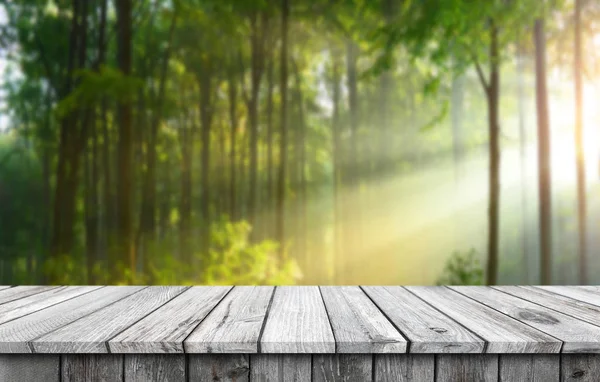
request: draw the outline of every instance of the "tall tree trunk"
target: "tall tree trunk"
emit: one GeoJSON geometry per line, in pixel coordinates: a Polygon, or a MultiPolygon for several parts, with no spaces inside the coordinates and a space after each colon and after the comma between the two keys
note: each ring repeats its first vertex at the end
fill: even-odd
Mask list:
{"type": "Polygon", "coordinates": [[[98,157],[98,147],[96,125],[96,116],[94,115],[92,120],[91,141],[91,150],[86,153],[86,208],[86,241],[87,263],[87,279],[89,284],[96,284],[94,272],[94,268],[97,262],[98,244],[98,213],[99,209],[98,198],[98,184],[99,180],[98,157]]]}
{"type": "Polygon", "coordinates": [[[534,35],[536,59],[536,96],[538,127],[538,135],[539,197],[540,209],[539,213],[540,235],[540,268],[541,284],[546,285],[551,284],[552,268],[551,256],[552,254],[551,218],[551,174],[550,151],[550,132],[546,78],[546,54],[544,24],[544,19],[536,19],[534,35]]]}
{"type": "MultiPolygon", "coordinates": [[[[117,184],[118,190],[117,194],[118,206],[118,244],[119,254],[125,255],[125,262],[135,278],[136,262],[132,231],[132,174],[133,135],[132,120],[132,110],[131,99],[121,99],[118,104],[119,141],[118,146],[118,172],[119,180],[117,184]]],[[[121,0],[116,3],[117,17],[118,62],[120,71],[126,76],[131,75],[132,61],[132,0],[121,0]]],[[[116,265],[115,260],[120,260],[115,257],[111,260],[112,266],[116,265]]]]}
{"type": "Polygon", "coordinates": [[[340,198],[340,191],[342,187],[341,171],[342,157],[341,127],[340,112],[341,86],[341,67],[340,58],[337,52],[332,52],[332,129],[333,145],[332,149],[334,170],[333,171],[333,189],[334,209],[333,213],[334,235],[334,270],[335,280],[337,284],[343,283],[343,256],[342,258],[343,250],[342,241],[343,227],[342,204],[340,198]]]}
{"type": "Polygon", "coordinates": [[[349,145],[347,152],[347,159],[348,171],[345,177],[346,181],[346,190],[350,195],[352,209],[345,209],[344,218],[347,223],[344,230],[345,240],[346,245],[344,248],[346,258],[345,263],[345,273],[347,282],[352,282],[355,276],[358,257],[361,253],[360,245],[362,232],[361,231],[360,218],[359,172],[358,147],[359,142],[358,133],[359,122],[358,97],[358,70],[357,66],[358,52],[358,47],[354,41],[348,40],[346,45],[347,53],[347,75],[348,97],[349,123],[350,130],[349,145]]]}
{"type": "Polygon", "coordinates": [[[266,219],[265,232],[272,233],[272,214],[274,203],[274,161],[273,142],[274,128],[273,124],[274,104],[274,96],[275,78],[274,80],[275,58],[273,54],[272,54],[269,61],[267,80],[268,84],[267,97],[267,130],[266,135],[267,157],[267,190],[265,199],[266,203],[265,208],[268,214],[268,219],[266,219]]]}
{"type": "Polygon", "coordinates": [[[228,98],[229,108],[230,130],[230,150],[229,154],[230,176],[229,199],[230,216],[232,221],[238,221],[237,200],[237,168],[236,164],[237,160],[237,132],[238,128],[237,105],[237,84],[234,71],[230,70],[228,81],[228,98]]]}
{"type": "MultiPolygon", "coordinates": [[[[248,220],[254,231],[258,228],[256,219],[257,201],[258,157],[258,132],[259,118],[258,113],[260,84],[263,72],[265,47],[265,34],[267,20],[265,12],[261,14],[260,21],[256,11],[251,18],[251,58],[252,62],[251,73],[251,94],[248,102],[249,136],[249,152],[250,158],[249,169],[248,220]]],[[[253,233],[252,237],[256,237],[253,233]]]]}
{"type": "Polygon", "coordinates": [[[579,262],[579,280],[580,284],[588,284],[587,271],[587,207],[586,192],[585,161],[583,141],[583,81],[582,32],[581,18],[582,6],[582,0],[575,0],[575,43],[574,56],[575,102],[575,138],[577,177],[578,222],[579,262]]]}
{"type": "Polygon", "coordinates": [[[464,89],[465,77],[462,75],[455,75],[452,80],[451,91],[451,119],[453,143],[453,154],[455,177],[455,181],[458,182],[462,173],[462,165],[465,148],[464,145],[462,128],[464,107],[464,89]]]}
{"type": "Polygon", "coordinates": [[[286,231],[285,230],[285,195],[286,173],[288,159],[287,154],[288,130],[287,100],[288,86],[288,23],[290,4],[290,0],[281,0],[281,38],[280,65],[280,92],[281,96],[280,119],[281,125],[280,138],[279,169],[277,182],[277,212],[276,227],[277,231],[276,238],[280,245],[279,250],[280,259],[284,260],[286,231]]]}
{"type": "MultiPolygon", "coordinates": [[[[180,137],[182,158],[181,165],[181,194],[179,210],[180,258],[187,264],[191,264],[192,256],[191,220],[192,194],[192,160],[194,156],[195,121],[190,121],[189,116],[185,115],[183,119],[183,123],[180,129],[180,137]]],[[[183,97],[184,92],[182,90],[182,104],[185,104],[186,97],[183,97]]]]}
{"type": "Polygon", "coordinates": [[[500,199],[500,143],[499,139],[500,135],[499,114],[500,82],[500,77],[498,35],[498,29],[493,19],[491,25],[492,35],[490,47],[490,79],[486,90],[487,94],[488,111],[489,145],[489,159],[490,163],[489,180],[488,237],[487,285],[497,285],[498,267],[499,239],[500,199]]]}
{"type": "Polygon", "coordinates": [[[211,129],[212,109],[211,100],[211,80],[212,74],[210,64],[206,61],[197,76],[200,92],[200,99],[201,139],[202,146],[201,155],[201,204],[200,208],[202,220],[200,235],[201,250],[203,254],[207,254],[210,244],[209,240],[211,220],[210,209],[211,205],[210,172],[210,167],[211,129]]]}
{"type": "MultiPolygon", "coordinates": [[[[294,162],[295,174],[292,178],[294,179],[296,199],[295,198],[296,241],[295,249],[297,257],[302,268],[306,273],[318,278],[319,277],[309,270],[310,265],[310,261],[306,247],[307,243],[307,236],[306,185],[306,121],[304,111],[304,99],[302,87],[302,80],[298,66],[293,58],[291,62],[295,79],[295,103],[297,114],[297,119],[295,133],[295,139],[294,162]]],[[[313,283],[310,277],[305,280],[308,283],[313,283]]]]}
{"type": "MultiPolygon", "coordinates": [[[[155,243],[156,227],[156,181],[157,151],[159,127],[163,117],[163,112],[168,66],[170,59],[172,48],[172,41],[177,20],[177,11],[175,10],[172,15],[169,29],[168,44],[162,60],[158,89],[155,100],[146,151],[146,171],[143,179],[142,202],[140,211],[139,234],[139,240],[145,248],[151,243],[155,243]]],[[[144,271],[148,270],[150,266],[150,256],[146,249],[143,259],[144,263],[144,271]]]]}
{"type": "Polygon", "coordinates": [[[529,284],[530,272],[529,259],[528,255],[529,251],[529,232],[528,209],[527,195],[528,191],[527,166],[527,150],[526,117],[526,102],[524,78],[525,67],[524,62],[525,58],[521,41],[517,41],[517,91],[519,122],[519,136],[520,166],[521,188],[521,213],[522,263],[524,274],[524,280],[525,284],[529,284]]]}

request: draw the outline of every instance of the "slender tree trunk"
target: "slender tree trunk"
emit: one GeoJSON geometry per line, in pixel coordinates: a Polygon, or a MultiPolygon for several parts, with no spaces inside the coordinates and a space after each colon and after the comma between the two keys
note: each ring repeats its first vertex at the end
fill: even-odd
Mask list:
{"type": "Polygon", "coordinates": [[[276,238],[280,245],[279,253],[281,261],[284,259],[285,251],[285,240],[286,236],[285,225],[285,196],[286,172],[288,160],[287,153],[288,131],[287,99],[288,87],[288,21],[290,5],[290,0],[281,0],[281,37],[280,66],[280,92],[281,96],[280,119],[281,123],[279,168],[277,188],[277,212],[276,227],[277,231],[276,238]]]}
{"type": "Polygon", "coordinates": [[[552,268],[552,245],[551,226],[552,220],[551,207],[551,174],[550,151],[550,132],[546,78],[546,54],[544,24],[544,19],[536,19],[535,24],[536,79],[536,92],[538,127],[538,144],[539,188],[540,213],[539,217],[540,231],[540,258],[541,262],[540,267],[541,284],[546,285],[551,284],[552,268]]]}
{"type": "Polygon", "coordinates": [[[583,83],[582,32],[581,18],[582,6],[582,0],[575,0],[575,43],[574,56],[575,102],[575,138],[577,177],[578,224],[579,262],[579,280],[580,284],[588,284],[587,269],[587,201],[586,192],[585,161],[583,139],[583,83]]]}
{"type": "Polygon", "coordinates": [[[267,100],[267,131],[266,135],[267,157],[267,177],[266,208],[268,212],[268,217],[265,228],[265,232],[272,233],[272,211],[274,204],[274,161],[273,142],[274,128],[273,124],[274,104],[274,94],[275,80],[274,78],[275,58],[273,54],[269,61],[267,79],[268,83],[267,100]]]}
{"type": "Polygon", "coordinates": [[[359,122],[358,97],[358,71],[357,66],[358,52],[358,48],[355,42],[347,40],[347,76],[349,121],[350,133],[347,160],[349,170],[345,176],[346,181],[346,192],[349,192],[352,205],[352,210],[346,210],[344,214],[344,218],[347,223],[344,230],[345,240],[346,245],[345,248],[345,272],[346,278],[350,283],[354,279],[358,257],[361,253],[360,245],[362,232],[360,222],[361,216],[360,209],[359,180],[358,171],[360,173],[358,155],[358,146],[359,142],[358,133],[359,122]]]}
{"type": "Polygon", "coordinates": [[[526,117],[525,103],[526,104],[524,77],[525,68],[524,63],[525,59],[520,40],[517,43],[517,80],[518,92],[517,96],[518,102],[519,124],[519,137],[521,188],[521,217],[522,257],[523,267],[525,278],[524,277],[525,284],[529,283],[530,274],[528,253],[529,251],[529,231],[527,193],[528,193],[527,166],[527,150],[526,117]]]}
{"type": "Polygon", "coordinates": [[[498,28],[492,20],[492,38],[490,46],[490,78],[487,90],[488,111],[489,145],[489,153],[490,167],[489,176],[488,239],[487,285],[497,285],[499,244],[500,194],[500,143],[499,138],[500,134],[499,117],[500,77],[498,37],[498,28]]]}
{"type": "Polygon", "coordinates": [[[230,71],[228,83],[229,118],[230,120],[230,150],[229,154],[230,170],[229,204],[231,219],[233,221],[238,221],[237,200],[237,168],[236,164],[237,160],[237,132],[238,128],[237,105],[237,85],[235,76],[232,70],[230,71]]]}
{"type": "Polygon", "coordinates": [[[343,247],[342,243],[343,227],[342,204],[340,198],[340,191],[342,187],[341,170],[342,154],[341,129],[340,110],[341,88],[341,65],[339,56],[336,52],[332,52],[332,104],[333,108],[332,112],[333,162],[334,167],[333,176],[333,182],[334,216],[333,220],[334,228],[334,248],[335,280],[338,285],[344,281],[343,276],[343,247]]]}
{"type": "Polygon", "coordinates": [[[113,180],[111,173],[111,138],[108,127],[107,104],[106,100],[102,100],[101,105],[102,137],[103,142],[102,149],[102,159],[104,187],[103,194],[104,220],[104,247],[105,255],[113,251],[113,242],[116,217],[114,205],[113,180]]]}
{"type": "Polygon", "coordinates": [[[453,145],[453,154],[455,177],[455,181],[458,182],[462,173],[462,165],[465,148],[464,145],[462,129],[464,102],[464,88],[465,78],[461,75],[455,75],[452,80],[451,93],[451,116],[453,145]]]}
{"type": "MultiPolygon", "coordinates": [[[[186,114],[181,130],[181,150],[182,154],[181,169],[181,189],[179,230],[180,238],[180,258],[187,264],[191,264],[192,256],[191,234],[192,180],[192,161],[194,150],[195,127],[194,127],[195,121],[189,121],[189,118],[186,114]]],[[[182,93],[183,102],[186,100],[182,93]]]]}
{"type": "Polygon", "coordinates": [[[198,73],[198,80],[200,91],[200,101],[201,137],[202,146],[201,155],[201,187],[202,195],[200,208],[202,220],[200,236],[201,248],[202,253],[206,254],[210,245],[210,240],[209,240],[211,220],[210,209],[211,202],[210,175],[210,167],[211,129],[212,109],[211,100],[211,69],[208,63],[204,63],[201,73],[198,73]]]}
{"type": "MultiPolygon", "coordinates": [[[[123,99],[118,104],[119,141],[118,146],[118,172],[119,180],[117,184],[118,190],[117,194],[118,206],[118,243],[119,254],[125,256],[125,262],[135,278],[136,262],[132,231],[132,165],[133,143],[132,108],[130,99],[123,99]]],[[[116,3],[117,16],[118,58],[119,68],[125,76],[131,75],[132,61],[132,0],[121,0],[116,3]]],[[[112,258],[112,266],[116,265],[114,261],[118,259],[112,258]]]]}
{"type": "Polygon", "coordinates": [[[95,284],[94,268],[97,262],[98,242],[98,213],[99,209],[98,198],[98,171],[98,147],[96,125],[96,118],[95,114],[92,120],[91,143],[91,150],[86,153],[86,195],[86,241],[87,263],[87,279],[89,284],[95,284]]]}
{"type": "MultiPolygon", "coordinates": [[[[251,80],[251,94],[248,102],[249,136],[249,153],[250,159],[249,168],[248,221],[255,231],[258,227],[256,219],[257,201],[258,159],[258,132],[259,118],[258,114],[259,98],[259,93],[264,63],[264,53],[266,22],[267,22],[265,14],[261,15],[261,27],[259,28],[259,19],[256,12],[251,18],[251,53],[252,57],[251,80]]],[[[253,233],[251,237],[257,237],[253,233]]]]}

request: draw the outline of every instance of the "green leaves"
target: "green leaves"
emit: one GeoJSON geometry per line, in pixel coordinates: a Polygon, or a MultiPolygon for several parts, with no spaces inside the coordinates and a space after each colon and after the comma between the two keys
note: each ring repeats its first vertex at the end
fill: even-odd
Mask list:
{"type": "Polygon", "coordinates": [[[108,98],[115,101],[133,100],[139,89],[143,84],[140,79],[130,76],[126,76],[115,68],[103,66],[99,72],[87,69],[78,71],[75,74],[76,80],[78,84],[70,94],[58,103],[56,110],[57,117],[61,118],[78,109],[89,107],[98,103],[104,98],[108,98]]]}
{"type": "Polygon", "coordinates": [[[442,275],[437,282],[438,285],[483,285],[484,281],[484,273],[479,261],[479,257],[475,249],[471,249],[468,251],[463,253],[459,252],[454,252],[448,260],[446,264],[442,275]]]}

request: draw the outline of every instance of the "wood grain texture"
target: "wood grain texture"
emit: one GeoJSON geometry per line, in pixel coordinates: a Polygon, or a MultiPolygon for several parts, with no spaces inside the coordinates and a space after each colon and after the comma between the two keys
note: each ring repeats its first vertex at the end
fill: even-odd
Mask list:
{"type": "Polygon", "coordinates": [[[358,286],[341,286],[339,287],[320,287],[322,296],[325,304],[337,346],[336,353],[405,353],[407,348],[407,342],[388,320],[358,286]]]}
{"type": "Polygon", "coordinates": [[[535,286],[535,288],[572,298],[593,305],[600,306],[600,293],[596,289],[585,286],[535,286]]]}
{"type": "Polygon", "coordinates": [[[445,314],[469,329],[487,342],[486,353],[559,353],[562,342],[538,330],[526,325],[482,304],[449,289],[444,287],[408,287],[406,288],[445,314]]]}
{"type": "Polygon", "coordinates": [[[372,371],[373,359],[371,354],[318,354],[313,356],[312,371],[312,382],[358,381],[372,381],[372,371]]]}
{"type": "Polygon", "coordinates": [[[600,307],[564,296],[560,295],[534,287],[507,286],[493,287],[504,292],[535,303],[551,309],[577,318],[600,327],[600,307]]]}
{"type": "Polygon", "coordinates": [[[56,304],[101,288],[100,286],[75,286],[69,287],[63,286],[32,295],[0,305],[0,324],[7,322],[43,309],[56,304]]]}
{"type": "Polygon", "coordinates": [[[488,306],[501,312],[506,315],[523,322],[552,336],[564,342],[562,353],[589,353],[600,352],[600,328],[580,320],[516,297],[488,287],[462,287],[458,286],[453,289],[488,306]]]}
{"type": "Polygon", "coordinates": [[[599,380],[600,372],[600,355],[596,354],[563,354],[561,357],[561,382],[596,382],[599,380]]]}
{"type": "Polygon", "coordinates": [[[435,366],[435,356],[432,354],[387,354],[383,355],[374,355],[374,378],[375,382],[434,382],[435,374],[434,368],[435,366]]]}
{"type": "Polygon", "coordinates": [[[108,286],[49,307],[7,323],[0,325],[0,352],[7,353],[31,353],[29,342],[54,330],[61,327],[117,301],[140,291],[144,287],[132,286],[108,286]]]}
{"type": "Polygon", "coordinates": [[[284,286],[276,288],[261,340],[261,352],[266,353],[335,353],[335,341],[324,304],[317,286],[300,286],[294,287],[284,286]]]}
{"type": "Polygon", "coordinates": [[[444,354],[436,356],[436,382],[498,382],[498,355],[486,354],[475,355],[473,354],[444,354]]]}
{"type": "Polygon", "coordinates": [[[144,382],[151,381],[174,382],[186,382],[186,362],[185,355],[181,354],[128,354],[124,356],[124,368],[125,382],[144,382]]]}
{"type": "Polygon", "coordinates": [[[402,287],[391,286],[391,287],[377,286],[373,287],[363,287],[364,290],[377,305],[394,324],[410,341],[410,353],[483,353],[485,342],[480,338],[450,318],[442,314],[431,306],[402,287]]]}
{"type": "Polygon", "coordinates": [[[60,287],[58,286],[16,286],[14,287],[0,290],[0,304],[2,304],[30,296],[39,293],[60,287]]]}
{"type": "Polygon", "coordinates": [[[305,354],[255,354],[250,356],[250,380],[260,382],[299,382],[310,381],[312,377],[312,356],[305,354]]]}
{"type": "Polygon", "coordinates": [[[92,313],[80,319],[30,342],[35,352],[46,353],[106,353],[108,349],[107,341],[184,291],[186,287],[170,287],[152,286],[144,289],[115,303],[92,313]]]}
{"type": "Polygon", "coordinates": [[[188,356],[188,364],[189,381],[196,381],[243,382],[249,382],[250,367],[249,364],[249,356],[242,354],[213,354],[215,355],[203,354],[200,355],[192,354],[188,356]]]}
{"type": "Polygon", "coordinates": [[[123,382],[123,355],[97,354],[69,354],[61,356],[61,374],[62,382],[87,382],[91,381],[114,382],[123,382]]]}
{"type": "Polygon", "coordinates": [[[13,382],[59,382],[60,355],[38,355],[2,354],[0,357],[0,381],[13,382]]]}
{"type": "Polygon", "coordinates": [[[231,287],[218,287],[192,287],[165,304],[112,339],[108,343],[111,353],[184,353],[183,341],[221,300],[231,287]]]}
{"type": "Polygon", "coordinates": [[[526,355],[514,355],[500,355],[499,361],[500,377],[500,382],[560,382],[560,355],[550,354],[526,355]]]}
{"type": "Polygon", "coordinates": [[[234,288],[189,336],[184,342],[185,353],[256,353],[258,349],[258,344],[261,328],[262,328],[274,287],[264,286],[243,286],[234,288]]]}

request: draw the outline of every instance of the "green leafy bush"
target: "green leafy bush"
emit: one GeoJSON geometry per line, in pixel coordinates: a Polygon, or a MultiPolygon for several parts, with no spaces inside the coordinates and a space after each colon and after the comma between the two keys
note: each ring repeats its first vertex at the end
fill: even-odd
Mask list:
{"type": "Polygon", "coordinates": [[[466,252],[455,251],[447,261],[441,276],[436,283],[439,285],[484,285],[484,272],[479,260],[479,257],[475,249],[471,249],[466,252]]]}

